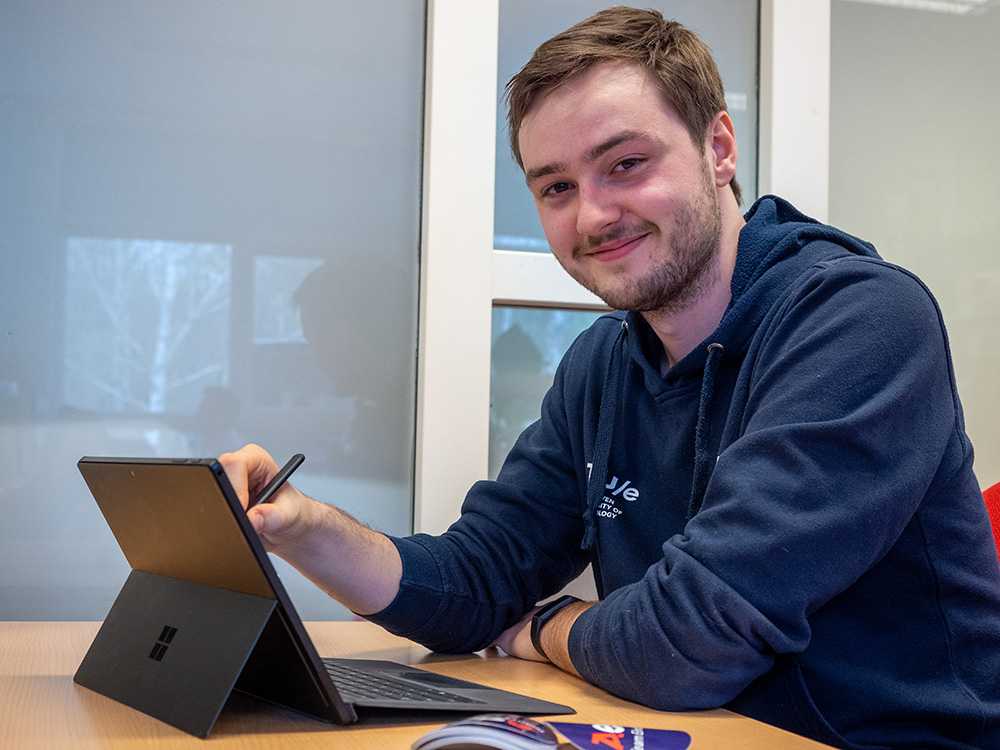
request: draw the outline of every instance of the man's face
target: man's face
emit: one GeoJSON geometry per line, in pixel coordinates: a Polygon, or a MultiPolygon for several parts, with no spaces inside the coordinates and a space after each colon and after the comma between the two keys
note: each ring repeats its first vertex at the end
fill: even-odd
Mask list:
{"type": "Polygon", "coordinates": [[[696,147],[679,117],[664,100],[652,75],[637,66],[609,63],[595,66],[544,95],[521,122],[519,144],[529,189],[533,195],[548,242],[561,265],[574,279],[616,309],[677,311],[697,300],[717,266],[721,225],[719,201],[706,150],[696,147]]]}

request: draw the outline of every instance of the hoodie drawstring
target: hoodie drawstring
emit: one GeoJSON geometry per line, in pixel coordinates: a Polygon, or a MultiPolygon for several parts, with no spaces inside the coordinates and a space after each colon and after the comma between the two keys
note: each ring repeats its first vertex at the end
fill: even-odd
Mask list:
{"type": "Polygon", "coordinates": [[[603,499],[614,425],[615,424],[621,381],[621,365],[618,360],[623,356],[624,344],[628,329],[628,321],[622,321],[619,332],[612,347],[608,363],[598,422],[598,426],[592,464],[589,476],[586,503],[584,511],[584,532],[580,549],[587,551],[593,547],[596,534],[596,511],[603,499]]]}
{"type": "MultiPolygon", "coordinates": [[[[594,546],[597,528],[596,513],[602,500],[606,481],[613,434],[621,388],[621,359],[628,330],[628,323],[624,320],[609,357],[599,416],[593,462],[588,479],[586,505],[584,512],[584,532],[580,548],[586,552],[594,546]]],[[[725,349],[718,341],[708,345],[700,395],[695,440],[695,461],[687,519],[692,518],[700,509],[710,476],[714,467],[711,454],[708,449],[712,400],[715,394],[715,377],[725,349]]]]}
{"type": "Polygon", "coordinates": [[[724,351],[723,344],[714,342],[708,345],[700,396],[695,439],[695,461],[688,512],[686,520],[690,520],[700,509],[711,473],[714,467],[712,458],[708,449],[711,402],[715,392],[715,376],[724,351]]]}

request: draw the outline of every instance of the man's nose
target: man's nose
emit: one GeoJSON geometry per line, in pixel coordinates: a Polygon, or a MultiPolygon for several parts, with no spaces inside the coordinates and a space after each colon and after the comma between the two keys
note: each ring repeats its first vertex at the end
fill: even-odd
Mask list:
{"type": "Polygon", "coordinates": [[[581,188],[578,194],[577,231],[579,235],[595,237],[599,236],[620,220],[622,213],[620,206],[606,192],[599,189],[586,190],[581,188]]]}

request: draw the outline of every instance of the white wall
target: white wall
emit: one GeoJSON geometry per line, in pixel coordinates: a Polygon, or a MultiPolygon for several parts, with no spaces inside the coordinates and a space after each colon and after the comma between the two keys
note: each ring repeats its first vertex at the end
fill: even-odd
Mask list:
{"type": "Polygon", "coordinates": [[[1000,480],[1000,254],[1000,182],[994,157],[1000,106],[997,83],[1000,76],[1000,7],[979,15],[958,16],[836,0],[833,5],[830,147],[830,221],[873,242],[883,256],[916,272],[937,297],[948,326],[955,368],[969,433],[976,451],[975,471],[983,488],[1000,480]]]}

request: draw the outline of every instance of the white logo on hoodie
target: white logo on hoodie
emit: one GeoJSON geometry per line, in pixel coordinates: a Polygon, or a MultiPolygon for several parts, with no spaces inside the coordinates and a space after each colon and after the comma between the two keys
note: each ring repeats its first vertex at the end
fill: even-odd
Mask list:
{"type": "MultiPolygon", "coordinates": [[[[615,519],[623,513],[623,508],[617,504],[619,498],[631,503],[637,501],[640,493],[639,489],[633,486],[631,480],[621,479],[613,474],[605,487],[607,491],[596,509],[596,515],[600,518],[615,519]]],[[[593,465],[588,461],[587,466],[587,472],[588,482],[591,476],[593,465]]]]}

